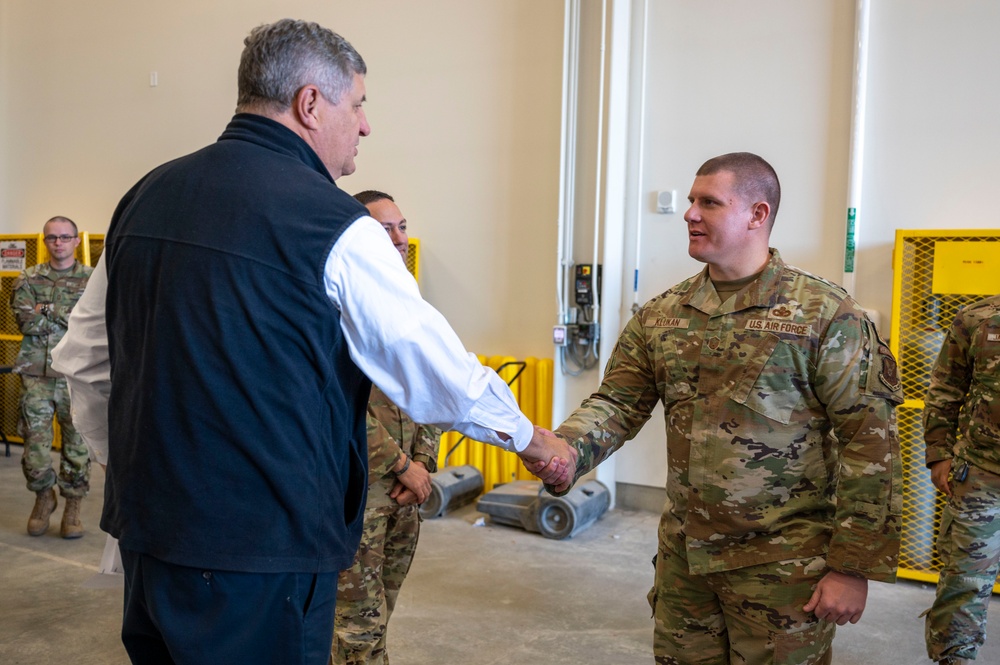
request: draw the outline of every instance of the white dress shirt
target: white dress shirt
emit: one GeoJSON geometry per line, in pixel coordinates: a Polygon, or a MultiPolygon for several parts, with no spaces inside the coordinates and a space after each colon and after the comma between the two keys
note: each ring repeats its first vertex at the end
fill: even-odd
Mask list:
{"type": "MultiPolygon", "coordinates": [[[[471,438],[513,451],[525,450],[533,435],[533,426],[520,411],[515,399],[505,382],[468,352],[443,316],[421,297],[415,283],[381,225],[367,215],[350,225],[335,243],[325,263],[324,284],[328,296],[341,313],[341,325],[353,361],[394,402],[416,422],[462,432],[471,438]],[[509,441],[502,440],[498,432],[511,436],[509,441]]],[[[70,389],[74,425],[91,450],[92,457],[101,464],[107,464],[108,432],[107,406],[111,387],[105,308],[108,272],[102,255],[82,297],[70,315],[68,332],[53,352],[53,367],[66,376],[70,389]]]]}

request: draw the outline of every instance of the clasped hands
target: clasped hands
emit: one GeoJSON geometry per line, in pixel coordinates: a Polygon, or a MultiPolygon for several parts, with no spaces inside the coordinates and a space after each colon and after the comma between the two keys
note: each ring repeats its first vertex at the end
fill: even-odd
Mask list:
{"type": "Polygon", "coordinates": [[[528,447],[518,453],[527,469],[542,480],[545,484],[553,486],[557,492],[563,492],[572,486],[576,469],[578,453],[576,449],[550,431],[535,425],[534,434],[528,447]]]}
{"type": "Polygon", "coordinates": [[[393,499],[401,506],[413,504],[422,504],[430,495],[432,487],[431,476],[423,462],[411,460],[405,471],[400,471],[406,464],[407,458],[404,452],[400,457],[394,469],[397,473],[396,481],[389,495],[393,499]]]}

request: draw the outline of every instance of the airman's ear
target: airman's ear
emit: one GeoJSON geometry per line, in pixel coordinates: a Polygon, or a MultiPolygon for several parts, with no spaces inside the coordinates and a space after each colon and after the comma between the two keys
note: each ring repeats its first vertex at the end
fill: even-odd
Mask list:
{"type": "Polygon", "coordinates": [[[759,228],[765,225],[769,218],[771,209],[769,204],[765,201],[760,201],[753,204],[751,210],[752,216],[749,222],[748,228],[752,229],[759,228]]]}

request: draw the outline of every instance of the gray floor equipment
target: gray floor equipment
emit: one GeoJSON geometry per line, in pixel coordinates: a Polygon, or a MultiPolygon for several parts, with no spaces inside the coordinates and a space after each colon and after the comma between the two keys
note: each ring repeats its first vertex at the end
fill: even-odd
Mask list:
{"type": "Polygon", "coordinates": [[[484,495],[477,504],[477,510],[486,513],[497,523],[523,528],[530,532],[539,533],[549,539],[563,539],[571,537],[587,528],[607,510],[610,504],[610,493],[603,484],[596,480],[578,484],[563,497],[554,497],[545,492],[542,483],[534,481],[516,481],[498,486],[484,495]]]}

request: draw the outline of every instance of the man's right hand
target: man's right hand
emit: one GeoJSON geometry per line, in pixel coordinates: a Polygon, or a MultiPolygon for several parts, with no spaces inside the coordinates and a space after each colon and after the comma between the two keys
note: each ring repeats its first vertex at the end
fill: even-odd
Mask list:
{"type": "Polygon", "coordinates": [[[931,480],[935,487],[948,496],[952,494],[949,483],[949,479],[952,463],[952,459],[945,459],[933,463],[930,468],[931,472],[931,480]]]}
{"type": "Polygon", "coordinates": [[[832,622],[842,626],[849,622],[855,624],[860,620],[866,605],[868,589],[868,580],[829,570],[818,582],[811,597],[803,607],[804,612],[812,612],[820,619],[832,622]]]}
{"type": "Polygon", "coordinates": [[[550,431],[536,426],[534,435],[528,447],[518,454],[529,471],[540,478],[546,484],[553,485],[557,492],[562,492],[572,487],[578,454],[573,447],[550,431]]]}

